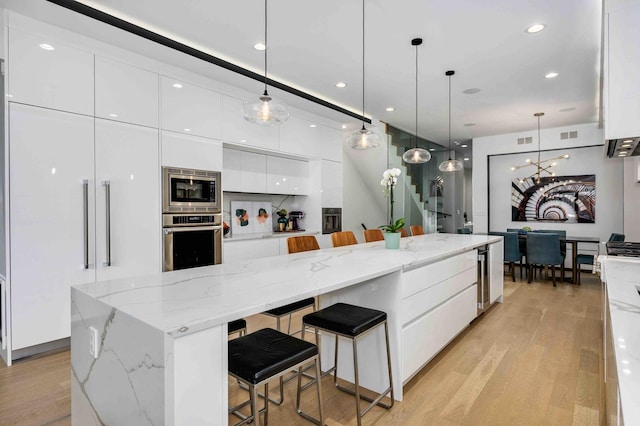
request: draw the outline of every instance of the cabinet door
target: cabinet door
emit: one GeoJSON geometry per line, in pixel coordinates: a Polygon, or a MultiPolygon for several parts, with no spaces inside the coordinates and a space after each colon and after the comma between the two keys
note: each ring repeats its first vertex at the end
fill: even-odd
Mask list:
{"type": "Polygon", "coordinates": [[[608,59],[605,63],[608,68],[608,73],[605,73],[607,93],[605,98],[606,106],[605,138],[626,138],[640,135],[640,124],[638,118],[640,114],[640,84],[637,71],[640,66],[640,55],[637,46],[640,35],[640,27],[638,23],[640,16],[640,4],[636,1],[617,2],[606,2],[609,9],[607,40],[608,59]]]}
{"type": "Polygon", "coordinates": [[[11,27],[9,33],[8,88],[7,92],[13,101],[65,111],[93,115],[94,107],[94,59],[92,54],[60,43],[47,37],[26,33],[11,27]]]}
{"type": "Polygon", "coordinates": [[[237,192],[266,193],[266,177],[267,157],[266,155],[225,148],[223,151],[223,185],[222,187],[224,191],[237,192]]]}
{"type": "Polygon", "coordinates": [[[309,169],[308,162],[304,161],[272,156],[267,156],[267,193],[278,194],[304,195],[308,194],[309,189],[309,169]]]}
{"type": "Polygon", "coordinates": [[[343,180],[342,163],[333,161],[322,160],[321,165],[321,207],[343,207],[343,180]]]}
{"type": "Polygon", "coordinates": [[[46,109],[9,103],[10,183],[9,191],[11,226],[11,263],[12,345],[14,350],[70,336],[70,286],[95,280],[93,265],[94,254],[91,248],[94,240],[93,178],[94,174],[93,118],[46,109]],[[88,244],[87,254],[90,266],[85,267],[85,248],[88,244]],[[85,203],[83,181],[87,180],[87,198],[85,203]],[[85,218],[88,218],[87,236],[84,229],[85,218]]]}
{"type": "Polygon", "coordinates": [[[287,122],[281,126],[280,149],[283,152],[289,153],[306,157],[320,157],[322,150],[323,136],[323,126],[317,124],[299,117],[291,116],[287,122]]]}
{"type": "Polygon", "coordinates": [[[220,93],[171,78],[162,76],[162,107],[161,120],[163,129],[184,133],[202,136],[215,139],[220,139],[221,101],[220,93]]]}
{"type": "Polygon", "coordinates": [[[243,117],[243,100],[226,95],[223,95],[222,100],[223,115],[222,130],[222,140],[236,144],[250,146],[272,150],[279,150],[279,127],[262,126],[248,122],[243,117]]]}
{"type": "Polygon", "coordinates": [[[343,162],[343,134],[341,130],[337,130],[329,127],[322,127],[320,130],[321,145],[320,143],[321,151],[320,155],[324,159],[340,162],[343,162]]]}
{"type": "Polygon", "coordinates": [[[161,245],[159,160],[158,155],[158,130],[150,128],[105,120],[97,119],[95,126],[96,174],[96,268],[98,281],[160,272],[161,245]],[[110,246],[110,265],[106,265],[107,256],[107,242],[110,246]],[[110,224],[110,234],[106,232],[107,216],[110,224]],[[109,207],[106,201],[109,190],[109,207]],[[109,186],[104,185],[105,180],[109,182],[109,186]]]}
{"type": "Polygon", "coordinates": [[[95,96],[96,108],[95,115],[102,118],[154,127],[158,127],[158,74],[125,64],[101,57],[95,56],[95,96]]]}
{"type": "Polygon", "coordinates": [[[490,297],[490,302],[493,303],[497,300],[502,303],[503,297],[504,275],[503,270],[504,256],[503,245],[499,243],[496,243],[489,245],[489,267],[490,281],[489,283],[490,287],[489,291],[490,297]]]}
{"type": "Polygon", "coordinates": [[[162,131],[162,165],[165,166],[194,169],[217,171],[222,170],[222,149],[220,141],[194,136],[162,131]]]}

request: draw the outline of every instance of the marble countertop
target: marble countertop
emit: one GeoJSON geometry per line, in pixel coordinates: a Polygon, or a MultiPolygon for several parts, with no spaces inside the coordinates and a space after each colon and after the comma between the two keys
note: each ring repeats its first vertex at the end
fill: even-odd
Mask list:
{"type": "Polygon", "coordinates": [[[488,243],[498,242],[502,237],[479,235],[447,234],[431,234],[422,236],[403,238],[399,250],[384,249],[384,241],[238,262],[155,274],[147,276],[76,285],[71,290],[83,293],[175,337],[192,333],[306,298],[329,292],[394,272],[422,266],[475,248],[488,243]]]}
{"type": "Polygon", "coordinates": [[[599,256],[598,260],[602,266],[602,281],[606,282],[609,299],[609,305],[619,384],[621,405],[625,424],[640,424],[640,293],[640,259],[615,257],[611,256],[599,256]]]}

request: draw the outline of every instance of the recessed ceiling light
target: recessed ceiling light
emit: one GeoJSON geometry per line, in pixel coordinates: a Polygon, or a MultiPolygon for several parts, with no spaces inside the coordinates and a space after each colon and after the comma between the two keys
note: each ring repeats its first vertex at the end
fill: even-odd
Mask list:
{"type": "Polygon", "coordinates": [[[436,150],[434,148],[430,148],[429,151],[433,151],[432,152],[436,150]]]}
{"type": "Polygon", "coordinates": [[[52,46],[52,45],[44,43],[40,43],[42,44],[39,44],[39,47],[45,50],[52,51],[56,49],[52,46]]]}
{"type": "Polygon", "coordinates": [[[466,157],[462,159],[465,161],[469,161],[469,159],[470,158],[466,157]]]}
{"type": "Polygon", "coordinates": [[[172,86],[175,88],[182,88],[183,86],[182,84],[178,83],[174,83],[172,86]]]}
{"type": "Polygon", "coordinates": [[[393,107],[387,107],[386,110],[387,112],[391,112],[395,110],[395,108],[393,107]]]}
{"type": "Polygon", "coordinates": [[[545,24],[534,24],[527,28],[526,31],[528,33],[536,33],[541,31],[546,28],[545,24]]]}
{"type": "Polygon", "coordinates": [[[475,94],[481,91],[481,89],[477,88],[470,88],[462,91],[463,94],[475,94]]]}
{"type": "Polygon", "coordinates": [[[189,128],[184,128],[185,133],[186,132],[190,132],[192,130],[189,128]]]}
{"type": "Polygon", "coordinates": [[[465,123],[464,126],[469,127],[474,126],[477,124],[475,123],[465,123]]]}
{"type": "Polygon", "coordinates": [[[468,145],[466,144],[462,144],[461,147],[464,148],[468,147],[468,145]]]}
{"type": "Polygon", "coordinates": [[[557,77],[559,74],[556,72],[550,72],[545,75],[545,78],[549,79],[557,77]]]}
{"type": "Polygon", "coordinates": [[[240,141],[241,143],[245,143],[248,141],[245,139],[241,139],[240,141]]]}
{"type": "Polygon", "coordinates": [[[345,125],[344,123],[341,127],[343,128],[341,129],[346,129],[347,127],[346,123],[345,125]]]}
{"type": "Polygon", "coordinates": [[[255,50],[262,51],[266,50],[266,45],[260,42],[255,44],[254,45],[253,47],[255,50]]]}
{"type": "Polygon", "coordinates": [[[118,114],[112,113],[110,113],[109,116],[114,118],[118,117],[118,114]]]}
{"type": "Polygon", "coordinates": [[[343,88],[347,87],[347,84],[343,82],[338,82],[334,85],[338,88],[343,88]]]}
{"type": "Polygon", "coordinates": [[[308,127],[315,128],[318,126],[314,124],[310,124],[310,126],[308,127]]]}
{"type": "Polygon", "coordinates": [[[558,111],[562,112],[568,112],[576,110],[576,108],[574,107],[566,107],[568,108],[563,108],[558,111]]]}

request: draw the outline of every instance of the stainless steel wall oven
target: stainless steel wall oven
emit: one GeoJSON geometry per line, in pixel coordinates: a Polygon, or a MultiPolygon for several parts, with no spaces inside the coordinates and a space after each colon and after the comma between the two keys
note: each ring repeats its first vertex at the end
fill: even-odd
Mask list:
{"type": "Polygon", "coordinates": [[[221,176],[221,172],[168,167],[162,167],[163,185],[163,271],[169,271],[218,264],[222,263],[222,253],[221,176]]]}

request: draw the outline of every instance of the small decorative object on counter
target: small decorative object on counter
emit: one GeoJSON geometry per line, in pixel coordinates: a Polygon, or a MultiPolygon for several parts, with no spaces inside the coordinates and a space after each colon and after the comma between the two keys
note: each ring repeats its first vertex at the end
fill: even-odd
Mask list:
{"type": "Polygon", "coordinates": [[[405,223],[404,218],[400,218],[394,222],[393,213],[394,201],[393,194],[393,190],[401,173],[401,170],[397,168],[393,168],[384,171],[382,181],[381,179],[381,184],[384,188],[384,192],[389,196],[390,207],[389,209],[390,217],[388,225],[379,226],[383,231],[386,249],[398,249],[400,241],[400,229],[404,227],[405,223]]]}
{"type": "Polygon", "coordinates": [[[285,209],[281,209],[276,212],[276,213],[279,217],[277,220],[278,225],[278,229],[280,232],[284,232],[287,225],[289,221],[288,220],[286,216],[288,215],[288,211],[285,209]]]}

